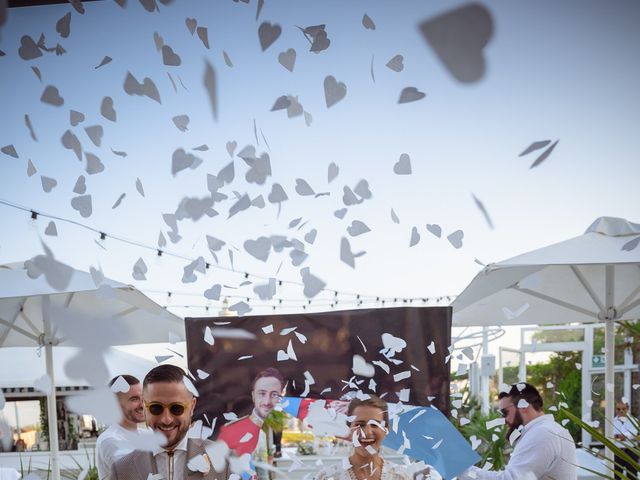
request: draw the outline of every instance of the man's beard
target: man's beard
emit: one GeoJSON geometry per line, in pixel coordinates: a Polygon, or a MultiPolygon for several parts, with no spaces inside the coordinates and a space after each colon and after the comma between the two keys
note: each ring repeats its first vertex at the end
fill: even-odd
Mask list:
{"type": "Polygon", "coordinates": [[[506,439],[509,440],[512,433],[519,427],[523,424],[522,418],[520,414],[519,410],[516,409],[514,420],[514,422],[511,426],[510,424],[508,429],[505,435],[506,439]]]}

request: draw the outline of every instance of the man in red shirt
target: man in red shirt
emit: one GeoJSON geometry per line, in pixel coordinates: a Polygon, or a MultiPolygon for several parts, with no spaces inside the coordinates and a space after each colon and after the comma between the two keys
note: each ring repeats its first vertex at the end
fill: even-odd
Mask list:
{"type": "Polygon", "coordinates": [[[257,446],[260,430],[265,418],[274,407],[280,402],[285,384],[284,378],[276,368],[270,367],[259,372],[253,380],[251,393],[254,406],[251,414],[222,426],[217,440],[223,440],[237,456],[253,452],[257,446]]]}

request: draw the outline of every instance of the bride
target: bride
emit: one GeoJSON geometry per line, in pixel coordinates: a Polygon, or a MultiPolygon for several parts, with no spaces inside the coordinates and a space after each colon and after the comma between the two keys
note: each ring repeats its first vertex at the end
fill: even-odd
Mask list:
{"type": "Polygon", "coordinates": [[[347,415],[350,420],[349,425],[354,448],[350,456],[340,464],[324,468],[315,475],[314,480],[410,480],[414,478],[429,478],[428,469],[415,476],[406,471],[406,467],[385,461],[380,454],[380,449],[383,441],[387,434],[387,428],[389,421],[386,401],[374,396],[365,400],[354,399],[348,404],[347,415]]]}

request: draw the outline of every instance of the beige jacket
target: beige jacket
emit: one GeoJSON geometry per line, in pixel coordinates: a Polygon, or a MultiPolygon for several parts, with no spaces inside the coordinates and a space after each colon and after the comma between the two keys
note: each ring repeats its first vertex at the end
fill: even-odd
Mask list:
{"type": "MultiPolygon", "coordinates": [[[[118,460],[113,464],[111,474],[111,480],[147,480],[149,474],[157,474],[158,471],[155,459],[151,452],[136,450],[118,460]]],[[[186,465],[190,459],[199,455],[205,454],[205,440],[189,439],[187,445],[187,460],[185,464],[184,480],[227,480],[230,474],[228,464],[225,465],[225,470],[221,472],[212,469],[206,474],[189,470],[186,465]]]]}

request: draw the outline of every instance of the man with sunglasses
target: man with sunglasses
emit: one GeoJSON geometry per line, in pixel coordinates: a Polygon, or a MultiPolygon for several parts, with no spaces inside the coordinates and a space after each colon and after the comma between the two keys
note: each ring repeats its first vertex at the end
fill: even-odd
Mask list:
{"type": "Polygon", "coordinates": [[[526,383],[519,383],[511,386],[510,391],[499,393],[499,410],[503,417],[508,428],[506,435],[514,448],[509,461],[504,470],[496,472],[472,467],[460,476],[461,480],[475,479],[480,480],[577,480],[576,453],[575,444],[569,432],[555,421],[552,415],[544,414],[542,398],[535,387],[526,383]]]}
{"type": "Polygon", "coordinates": [[[143,382],[143,393],[146,423],[151,429],[164,435],[166,441],[161,448],[156,448],[153,452],[137,450],[120,459],[113,465],[112,480],[148,480],[150,474],[161,476],[163,480],[226,480],[229,475],[227,463],[215,458],[212,463],[205,450],[214,443],[196,438],[187,438],[195,405],[197,400],[187,387],[183,370],[177,366],[165,364],[157,366],[147,373],[143,382]],[[214,464],[225,464],[223,471],[215,470],[214,464]]]}
{"type": "Polygon", "coordinates": [[[144,415],[142,395],[142,387],[139,380],[131,375],[122,375],[113,378],[109,383],[109,387],[113,389],[113,385],[121,378],[128,386],[128,391],[122,391],[121,387],[115,392],[121,412],[121,418],[119,422],[111,425],[103,432],[99,436],[96,443],[96,464],[100,480],[110,480],[111,467],[114,461],[130,452],[134,448],[127,448],[129,433],[137,434],[139,424],[144,422],[144,415]]]}
{"type": "Polygon", "coordinates": [[[253,380],[251,393],[253,408],[251,414],[226,424],[221,428],[218,440],[224,441],[237,456],[253,452],[258,444],[259,433],[265,418],[281,400],[285,382],[281,374],[276,368],[270,367],[259,372],[253,380]]]}

